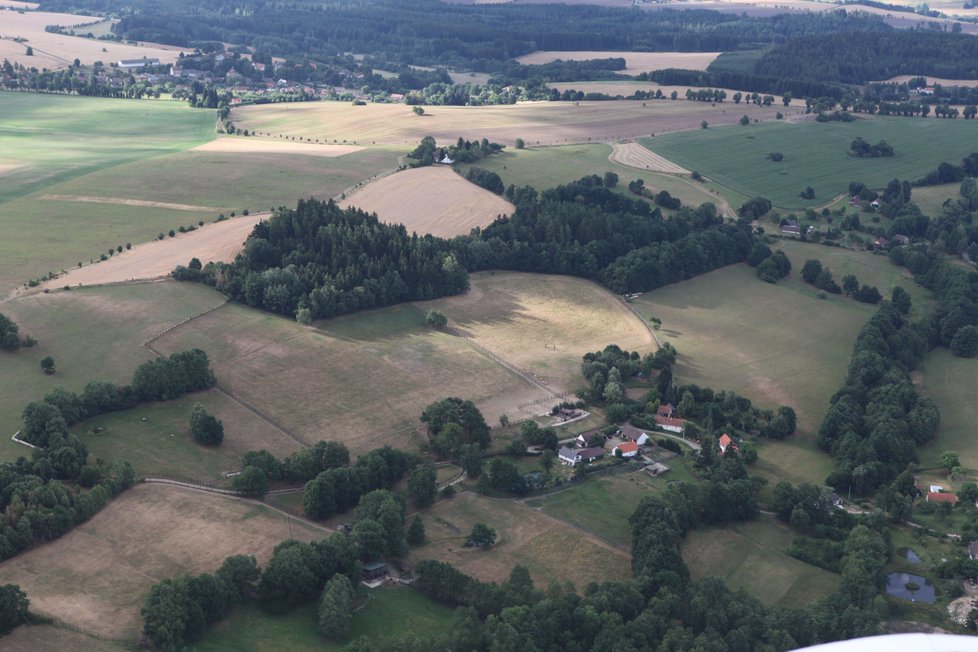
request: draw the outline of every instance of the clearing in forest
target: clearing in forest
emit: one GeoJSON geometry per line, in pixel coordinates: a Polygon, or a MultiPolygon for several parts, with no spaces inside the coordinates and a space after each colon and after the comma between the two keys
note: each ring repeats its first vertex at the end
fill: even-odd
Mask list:
{"type": "Polygon", "coordinates": [[[516,208],[502,197],[468,181],[448,167],[439,165],[405,170],[379,179],[368,184],[352,195],[340,202],[341,207],[355,207],[370,213],[376,213],[382,223],[403,224],[410,232],[446,237],[468,234],[474,227],[485,227],[498,217],[511,215],[516,208]]]}
{"type": "Polygon", "coordinates": [[[613,151],[609,158],[610,161],[634,168],[668,173],[679,174],[689,174],[690,171],[674,163],[637,143],[630,142],[628,143],[616,143],[612,145],[613,151]]]}
{"type": "Polygon", "coordinates": [[[137,245],[130,250],[125,250],[104,261],[77,268],[42,285],[45,289],[69,286],[89,286],[165,277],[178,265],[187,265],[192,258],[197,258],[204,264],[211,262],[231,262],[241,249],[256,224],[268,217],[269,213],[256,213],[206,225],[193,231],[137,245]]]}
{"type": "Polygon", "coordinates": [[[936,439],[920,450],[921,463],[926,466],[937,466],[941,454],[948,449],[958,453],[961,464],[973,475],[978,469],[978,452],[974,443],[975,400],[974,383],[975,360],[957,357],[944,348],[936,348],[925,357],[920,376],[922,393],[936,402],[941,414],[941,423],[936,439]]]}
{"type": "Polygon", "coordinates": [[[261,565],[268,560],[275,546],[288,537],[309,541],[327,536],[326,531],[289,517],[254,502],[167,485],[141,484],[126,491],[89,520],[57,539],[0,564],[3,580],[17,584],[30,596],[31,610],[112,639],[136,640],[142,627],[139,610],[151,586],[162,579],[216,570],[227,556],[242,554],[255,556],[261,565]]]}
{"type": "Polygon", "coordinates": [[[591,582],[625,580],[631,577],[630,555],[618,548],[605,543],[583,531],[516,501],[488,498],[467,491],[449,500],[439,501],[423,515],[428,543],[412,550],[410,560],[415,563],[422,559],[434,559],[450,563],[463,572],[484,581],[505,581],[514,565],[520,564],[528,568],[539,588],[544,588],[552,582],[571,582],[581,589],[591,582]],[[464,547],[469,534],[476,522],[483,522],[498,533],[495,545],[487,549],[464,547]]]}
{"type": "Polygon", "coordinates": [[[626,68],[617,72],[627,75],[636,75],[643,72],[665,69],[705,70],[722,53],[718,52],[631,52],[609,51],[538,51],[516,58],[521,64],[530,65],[547,64],[557,60],[568,61],[580,61],[615,58],[625,58],[626,68]]]}
{"type": "Polygon", "coordinates": [[[418,304],[423,310],[436,309],[444,313],[455,332],[472,339],[491,352],[564,392],[574,392],[581,384],[580,370],[583,354],[599,350],[610,344],[617,344],[627,350],[637,350],[643,354],[656,348],[649,331],[621,300],[604,288],[590,281],[572,277],[510,272],[486,272],[470,275],[471,288],[467,294],[418,304]]]}

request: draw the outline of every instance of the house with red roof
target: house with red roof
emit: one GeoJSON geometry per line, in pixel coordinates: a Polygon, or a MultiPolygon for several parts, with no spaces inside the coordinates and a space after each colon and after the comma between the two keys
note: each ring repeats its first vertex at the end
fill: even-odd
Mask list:
{"type": "Polygon", "coordinates": [[[726,454],[729,449],[735,452],[739,452],[739,449],[734,441],[728,434],[725,433],[719,438],[718,443],[721,454],[726,454]]]}
{"type": "Polygon", "coordinates": [[[618,456],[620,451],[620,457],[627,459],[637,456],[639,451],[639,445],[631,441],[626,441],[616,446],[612,449],[612,453],[616,456],[618,456]]]}
{"type": "Polygon", "coordinates": [[[665,403],[667,404],[661,405],[657,408],[656,415],[662,417],[670,418],[674,417],[676,413],[676,409],[674,405],[670,403],[665,403]]]}
{"type": "Polygon", "coordinates": [[[928,492],[926,498],[926,502],[935,503],[949,503],[953,506],[959,502],[959,498],[953,493],[937,492],[928,492]]]}
{"type": "Polygon", "coordinates": [[[685,428],[687,422],[683,419],[664,417],[656,415],[654,418],[656,425],[663,430],[676,433],[682,433],[685,428]]]}

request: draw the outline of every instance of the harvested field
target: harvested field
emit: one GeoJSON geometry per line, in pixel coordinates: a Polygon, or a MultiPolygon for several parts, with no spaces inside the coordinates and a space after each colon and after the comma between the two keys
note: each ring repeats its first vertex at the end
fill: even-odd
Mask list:
{"type": "Polygon", "coordinates": [[[643,102],[621,100],[586,102],[526,102],[513,105],[428,107],[424,116],[417,116],[404,104],[371,104],[359,106],[336,102],[270,104],[234,108],[232,118],[237,127],[266,135],[309,138],[338,143],[414,145],[429,134],[442,143],[453,142],[460,136],[470,140],[483,138],[509,145],[521,138],[530,146],[630,139],[666,132],[698,128],[703,119],[712,125],[735,124],[744,113],[759,120],[773,119],[781,107],[733,106],[726,103],[713,107],[709,103],[662,100],[643,102]]]}
{"type": "Polygon", "coordinates": [[[173,63],[179,58],[180,50],[151,45],[132,45],[111,41],[97,40],[46,32],[45,27],[49,25],[59,25],[69,27],[101,22],[97,17],[35,11],[23,13],[6,10],[3,14],[3,37],[0,41],[0,57],[31,67],[55,69],[66,68],[77,58],[87,66],[97,61],[112,62],[122,59],[158,58],[163,63],[173,63]],[[33,56],[26,56],[27,46],[33,47],[33,56]],[[19,43],[12,38],[27,39],[19,43]]]}
{"type": "Polygon", "coordinates": [[[625,58],[626,69],[617,72],[627,75],[633,75],[649,71],[672,68],[704,71],[722,53],[718,52],[631,52],[609,51],[538,51],[516,58],[520,63],[526,65],[547,64],[557,60],[570,61],[616,58],[625,58]]]}
{"type": "Polygon", "coordinates": [[[637,350],[643,353],[655,350],[655,345],[648,330],[617,297],[591,281],[569,277],[509,272],[489,272],[470,275],[471,289],[466,295],[417,304],[424,310],[437,309],[447,316],[453,329],[518,367],[530,371],[545,382],[565,392],[574,391],[580,384],[581,358],[585,353],[602,349],[609,344],[615,343],[627,350],[637,350]]]}
{"type": "Polygon", "coordinates": [[[690,174],[689,170],[677,165],[637,143],[613,143],[613,153],[609,156],[609,160],[629,167],[676,174],[690,174]]]}
{"type": "MultiPolygon", "coordinates": [[[[556,89],[561,92],[571,89],[585,93],[601,93],[613,97],[620,96],[624,98],[631,96],[640,91],[653,92],[660,89],[664,95],[669,96],[674,90],[678,95],[677,101],[685,101],[685,94],[687,90],[698,90],[687,85],[663,85],[650,81],[645,82],[625,80],[623,81],[588,81],[548,83],[547,87],[556,89]]],[[[714,87],[727,92],[727,99],[723,105],[728,109],[738,107],[731,98],[739,90],[730,88],[714,87]]],[[[791,102],[792,107],[804,107],[804,100],[796,99],[791,102]]],[[[774,104],[783,107],[783,96],[774,95],[775,99],[774,104]]],[[[744,95],[749,92],[740,89],[744,95]]],[[[746,107],[745,103],[739,107],[746,107]]]]}
{"type": "Polygon", "coordinates": [[[174,210],[196,212],[217,212],[218,208],[196,205],[128,199],[113,197],[103,197],[76,195],[68,195],[51,194],[42,196],[38,199],[49,201],[57,201],[81,203],[113,204],[118,205],[160,208],[174,210]]]}
{"type": "Polygon", "coordinates": [[[269,140],[250,137],[221,137],[194,148],[194,151],[229,153],[270,154],[289,154],[325,157],[337,157],[360,151],[365,148],[351,145],[338,145],[318,144],[301,142],[269,140]]]}
{"type": "Polygon", "coordinates": [[[838,575],[798,560],[785,554],[796,534],[789,528],[772,518],[761,516],[751,521],[722,528],[697,529],[689,533],[683,545],[683,558],[695,579],[713,576],[722,577],[732,589],[744,589],[766,604],[799,607],[810,605],[835,590],[838,583],[838,575]]]}
{"type": "Polygon", "coordinates": [[[94,517],[59,539],[0,564],[0,571],[5,581],[18,584],[30,597],[32,610],[113,639],[135,640],[141,628],[139,610],[150,586],[161,579],[216,570],[227,556],[238,554],[254,555],[261,565],[270,557],[273,547],[291,535],[295,539],[312,540],[328,535],[323,530],[285,516],[257,503],[167,485],[137,485],[116,499],[94,517]]]}
{"type": "Polygon", "coordinates": [[[109,641],[95,638],[53,625],[32,625],[19,627],[3,638],[4,652],[62,652],[80,650],[87,652],[126,652],[126,646],[109,641]]]}
{"type": "Polygon", "coordinates": [[[255,224],[268,217],[269,213],[256,213],[206,225],[191,232],[134,246],[132,250],[119,253],[107,260],[72,270],[66,274],[45,283],[42,287],[49,288],[84,285],[100,285],[134,280],[166,277],[177,265],[185,265],[196,256],[204,265],[208,262],[230,262],[240,250],[255,224]]]}
{"type": "Polygon", "coordinates": [[[504,412],[512,418],[531,416],[541,408],[531,403],[553,395],[497,363],[467,340],[426,326],[423,311],[412,305],[402,305],[319,322],[313,327],[304,327],[291,320],[231,303],[166,334],[153,345],[166,354],[196,346],[209,353],[220,387],[250,403],[310,443],[323,439],[341,440],[356,454],[387,444],[408,449],[422,442],[418,431],[420,413],[427,404],[448,396],[460,396],[474,401],[491,424],[504,412]]]}
{"type": "Polygon", "coordinates": [[[382,222],[406,225],[407,231],[446,237],[468,234],[474,227],[485,227],[501,215],[510,216],[516,208],[503,198],[466,180],[447,166],[429,166],[421,168],[410,169],[387,176],[370,183],[340,203],[342,207],[355,207],[371,213],[376,213],[382,222]]]}
{"type": "Polygon", "coordinates": [[[451,563],[463,572],[484,581],[504,582],[515,564],[526,565],[540,589],[554,582],[572,581],[580,590],[590,582],[624,580],[630,577],[630,556],[618,548],[607,544],[583,531],[520,503],[507,499],[493,499],[466,492],[452,499],[440,501],[423,515],[429,543],[412,550],[409,560],[434,559],[451,563]],[[463,547],[475,522],[481,522],[496,530],[497,542],[491,549],[483,550],[463,547]]]}

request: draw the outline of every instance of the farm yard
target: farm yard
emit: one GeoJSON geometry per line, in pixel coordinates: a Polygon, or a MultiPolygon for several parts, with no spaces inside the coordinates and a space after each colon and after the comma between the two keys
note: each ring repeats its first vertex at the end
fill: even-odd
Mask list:
{"type": "Polygon", "coordinates": [[[700,102],[658,100],[646,102],[622,101],[568,102],[528,102],[512,105],[427,107],[423,116],[414,115],[410,107],[398,104],[370,104],[359,106],[335,102],[270,104],[235,108],[231,114],[236,127],[265,135],[302,138],[340,144],[371,145],[377,144],[414,146],[425,136],[433,136],[441,143],[454,142],[458,137],[480,140],[484,138],[510,146],[520,137],[529,145],[549,145],[590,142],[639,137],[673,131],[698,128],[703,120],[716,125],[736,123],[744,113],[760,120],[774,119],[779,107],[731,107],[700,102]]]}
{"type": "Polygon", "coordinates": [[[531,370],[534,375],[564,392],[573,392],[581,382],[580,370],[582,356],[587,352],[600,350],[609,344],[617,344],[627,350],[654,351],[655,345],[648,330],[617,297],[591,281],[570,277],[504,272],[473,274],[470,278],[471,287],[468,294],[417,304],[422,310],[435,309],[445,313],[452,329],[521,369],[531,370]]]}
{"type": "Polygon", "coordinates": [[[878,189],[894,178],[916,180],[945,161],[957,163],[972,151],[975,128],[969,121],[929,118],[869,117],[861,116],[849,123],[833,122],[769,123],[659,135],[638,141],[676,164],[699,172],[724,187],[731,202],[736,205],[745,198],[759,195],[769,198],[777,208],[792,209],[823,205],[846,190],[850,182],[859,181],[878,189]],[[858,158],[848,154],[850,144],[857,136],[873,143],[884,140],[894,148],[895,156],[884,158],[858,158]],[[808,185],[817,191],[814,199],[806,200],[797,196],[808,185]],[[770,152],[781,152],[785,160],[778,162],[767,159],[770,152]]]}
{"type": "Polygon", "coordinates": [[[708,66],[722,53],[718,52],[632,52],[610,51],[538,51],[515,58],[524,65],[537,65],[550,63],[558,60],[569,61],[581,61],[614,58],[625,58],[626,68],[618,72],[625,75],[636,75],[640,73],[664,69],[707,70],[708,66]]]}
{"type": "Polygon", "coordinates": [[[485,227],[498,217],[511,215],[516,208],[503,198],[466,180],[447,166],[430,166],[406,170],[372,181],[339,203],[342,208],[354,207],[377,215],[382,222],[403,224],[409,232],[446,237],[468,234],[474,227],[485,227]]]}
{"type": "MultiPolygon", "coordinates": [[[[697,206],[705,202],[713,202],[730,214],[734,211],[724,205],[724,199],[716,193],[719,186],[706,182],[697,182],[681,177],[623,165],[610,160],[614,146],[603,143],[590,144],[526,148],[521,150],[509,149],[478,162],[477,166],[497,173],[506,185],[529,185],[541,191],[559,185],[571,182],[588,175],[602,175],[609,170],[619,175],[618,191],[626,194],[628,182],[637,178],[643,179],[646,187],[656,191],[665,190],[682,201],[684,205],[697,206]]],[[[462,166],[463,173],[469,166],[462,166]]]]}
{"type": "Polygon", "coordinates": [[[3,580],[19,584],[30,596],[33,611],[108,638],[135,641],[141,629],[139,610],[150,586],[161,579],[215,570],[227,556],[238,554],[254,555],[261,564],[268,560],[275,545],[289,536],[306,541],[324,537],[325,531],[283,515],[257,503],[172,486],[144,484],[129,489],[92,518],[56,540],[3,563],[3,580]]]}
{"type": "Polygon", "coordinates": [[[14,460],[29,450],[10,441],[10,436],[21,427],[21,411],[28,402],[39,399],[59,385],[77,392],[92,380],[105,380],[123,384],[129,382],[137,366],[154,356],[142,344],[167,327],[221,304],[225,297],[204,286],[186,283],[169,282],[83,289],[47,294],[32,294],[5,301],[0,306],[0,311],[21,325],[22,332],[38,339],[38,345],[4,357],[0,370],[0,384],[5,388],[0,400],[0,460],[14,460]],[[50,355],[56,360],[57,372],[51,376],[40,373],[38,360],[50,355]]]}
{"type": "Polygon", "coordinates": [[[179,265],[185,265],[193,258],[197,258],[204,264],[211,262],[231,262],[243,248],[245,241],[257,223],[269,217],[270,213],[254,213],[199,227],[195,231],[137,245],[133,249],[121,252],[108,260],[73,269],[66,274],[44,283],[41,287],[55,289],[60,287],[81,285],[86,286],[165,277],[179,265]]]}
{"type": "Polygon", "coordinates": [[[56,69],[67,68],[77,57],[83,64],[90,65],[98,61],[108,62],[123,59],[157,58],[163,63],[177,62],[181,48],[148,44],[133,45],[111,41],[97,40],[46,32],[45,27],[51,25],[76,28],[79,33],[87,32],[83,25],[104,22],[100,17],[36,11],[23,12],[3,11],[2,16],[4,38],[0,39],[0,59],[40,68],[56,69]],[[34,50],[32,55],[27,54],[28,45],[34,50]],[[25,39],[22,43],[12,39],[25,39]]]}
{"type": "Polygon", "coordinates": [[[623,580],[631,576],[630,559],[628,553],[607,544],[565,523],[512,500],[485,498],[469,491],[448,500],[440,501],[424,515],[428,543],[412,550],[410,560],[415,563],[422,559],[434,559],[451,563],[463,572],[484,581],[504,582],[515,564],[521,564],[528,568],[538,587],[544,588],[554,582],[573,582],[580,590],[590,582],[623,580]],[[473,525],[480,521],[497,531],[496,545],[488,549],[466,548],[464,544],[473,525]]]}
{"type": "Polygon", "coordinates": [[[724,579],[731,588],[746,590],[764,603],[798,607],[810,605],[834,591],[839,580],[837,575],[791,557],[785,553],[796,535],[791,529],[770,517],[760,516],[754,520],[721,528],[700,529],[689,533],[683,546],[683,558],[695,579],[716,576],[724,579]]]}

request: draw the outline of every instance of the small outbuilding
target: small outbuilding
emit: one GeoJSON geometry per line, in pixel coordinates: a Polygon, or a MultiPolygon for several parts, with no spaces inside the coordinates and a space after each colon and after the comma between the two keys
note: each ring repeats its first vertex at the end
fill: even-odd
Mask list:
{"type": "Polygon", "coordinates": [[[371,562],[363,565],[362,576],[362,581],[366,583],[372,583],[382,581],[388,577],[389,573],[387,564],[383,562],[371,562]]]}

